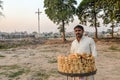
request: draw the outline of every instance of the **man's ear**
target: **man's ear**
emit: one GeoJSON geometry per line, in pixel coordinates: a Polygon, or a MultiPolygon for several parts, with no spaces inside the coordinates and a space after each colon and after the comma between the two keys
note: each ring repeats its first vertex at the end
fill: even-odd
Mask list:
{"type": "Polygon", "coordinates": [[[84,34],[84,29],[83,32],[84,34]]]}

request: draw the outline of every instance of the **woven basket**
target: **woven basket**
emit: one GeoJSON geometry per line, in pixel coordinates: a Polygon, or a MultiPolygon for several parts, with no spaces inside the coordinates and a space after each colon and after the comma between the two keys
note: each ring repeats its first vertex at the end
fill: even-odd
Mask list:
{"type": "Polygon", "coordinates": [[[95,59],[92,55],[88,54],[81,54],[83,55],[77,54],[70,54],[70,55],[66,57],[67,56],[58,56],[58,70],[59,72],[68,73],[88,73],[96,70],[95,61],[95,59]]]}

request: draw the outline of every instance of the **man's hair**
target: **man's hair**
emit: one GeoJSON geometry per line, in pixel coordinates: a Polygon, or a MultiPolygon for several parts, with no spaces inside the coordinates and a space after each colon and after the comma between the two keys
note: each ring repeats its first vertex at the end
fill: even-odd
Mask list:
{"type": "Polygon", "coordinates": [[[78,25],[74,27],[74,31],[76,28],[79,28],[84,31],[84,30],[83,26],[79,25],[78,25]]]}

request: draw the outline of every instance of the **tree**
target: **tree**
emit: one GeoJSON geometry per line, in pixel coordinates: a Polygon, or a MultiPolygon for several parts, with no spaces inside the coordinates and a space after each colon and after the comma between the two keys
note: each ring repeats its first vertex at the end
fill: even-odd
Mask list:
{"type": "Polygon", "coordinates": [[[65,31],[62,30],[66,30],[62,28],[64,27],[62,25],[58,25],[60,26],[56,29],[59,29],[60,34],[65,31]]]}
{"type": "MultiPolygon", "coordinates": [[[[3,9],[2,4],[3,2],[0,0],[0,9],[3,9]]],[[[3,15],[1,11],[0,10],[0,15],[3,15]]]]}
{"type": "Polygon", "coordinates": [[[62,25],[58,25],[60,26],[56,29],[60,29],[59,30],[61,36],[62,34],[66,29],[65,27],[64,30],[62,25]]]}
{"type": "Polygon", "coordinates": [[[87,22],[91,23],[90,26],[94,26],[95,28],[95,36],[93,37],[98,38],[97,32],[98,33],[97,27],[99,27],[100,26],[98,20],[97,21],[98,17],[99,19],[98,14],[101,10],[101,8],[99,4],[99,0],[82,0],[82,1],[79,5],[77,9],[77,15],[79,19],[81,22],[82,24],[84,21],[85,26],[87,22]]]}
{"type": "Polygon", "coordinates": [[[102,3],[100,4],[104,6],[102,6],[104,13],[103,15],[102,13],[102,16],[104,24],[108,24],[111,23],[111,26],[110,26],[112,29],[112,34],[111,32],[112,38],[114,38],[114,34],[113,36],[114,32],[114,29],[116,25],[116,23],[119,23],[120,21],[120,1],[118,0],[101,0],[100,2],[102,3]]]}
{"type": "Polygon", "coordinates": [[[65,38],[65,25],[68,24],[70,23],[68,22],[73,22],[74,18],[73,17],[75,13],[76,10],[75,5],[78,3],[74,0],[44,0],[45,13],[46,13],[50,20],[51,20],[58,25],[62,25],[63,32],[62,33],[63,41],[64,43],[66,39],[65,38]]]}

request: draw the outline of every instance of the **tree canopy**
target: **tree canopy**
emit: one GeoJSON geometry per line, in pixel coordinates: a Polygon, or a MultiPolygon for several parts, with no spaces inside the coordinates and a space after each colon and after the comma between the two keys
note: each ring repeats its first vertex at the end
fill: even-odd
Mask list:
{"type": "Polygon", "coordinates": [[[81,23],[86,25],[88,21],[90,24],[91,22],[90,26],[94,26],[95,28],[95,32],[96,30],[95,34],[95,38],[98,38],[97,33],[97,27],[99,27],[100,26],[98,20],[98,14],[101,10],[100,6],[98,6],[98,1],[100,0],[82,0],[82,1],[79,5],[77,9],[77,15],[80,20],[81,23]]]}
{"type": "Polygon", "coordinates": [[[73,16],[75,15],[76,11],[75,5],[77,4],[76,0],[44,0],[45,13],[46,13],[50,20],[51,20],[58,25],[58,24],[64,26],[62,27],[63,29],[63,36],[62,34],[63,38],[63,41],[65,41],[65,32],[64,28],[65,24],[69,24],[69,22],[73,22],[74,18],[73,16]]]}
{"type": "MultiPolygon", "coordinates": [[[[4,3],[0,0],[0,8],[2,11],[3,8],[2,3],[4,3]]],[[[4,15],[2,13],[0,10],[0,15],[4,15]]]]}
{"type": "Polygon", "coordinates": [[[98,27],[100,26],[98,20],[98,18],[102,18],[103,20],[103,24],[107,24],[111,23],[112,25],[111,24],[112,30],[112,38],[113,36],[114,30],[113,30],[115,26],[116,23],[120,23],[120,1],[118,0],[82,0],[82,1],[79,5],[77,9],[77,13],[76,13],[78,17],[79,18],[81,23],[86,25],[87,22],[89,22],[92,24],[89,26],[94,26],[95,28],[95,38],[97,38],[97,27],[98,27]]]}
{"type": "Polygon", "coordinates": [[[116,25],[116,23],[120,23],[120,1],[118,0],[101,0],[101,5],[103,5],[102,8],[104,12],[102,16],[103,20],[104,25],[105,24],[107,24],[111,23],[112,31],[112,39],[114,37],[113,32],[114,34],[114,29],[116,25]]]}

